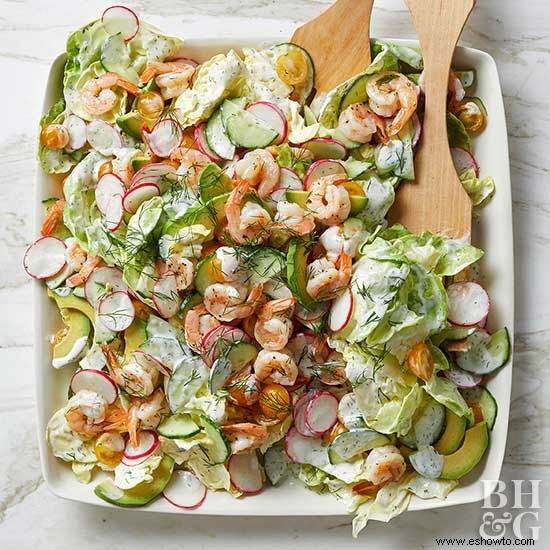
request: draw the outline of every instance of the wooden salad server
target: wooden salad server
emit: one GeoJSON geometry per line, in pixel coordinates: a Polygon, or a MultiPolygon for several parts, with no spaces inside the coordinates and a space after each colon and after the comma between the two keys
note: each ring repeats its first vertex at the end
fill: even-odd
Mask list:
{"type": "Polygon", "coordinates": [[[399,222],[416,234],[423,230],[469,241],[471,237],[472,207],[471,202],[459,179],[452,160],[448,143],[446,119],[448,79],[453,53],[459,37],[467,19],[475,4],[475,0],[407,0],[419,38],[424,61],[424,76],[425,110],[421,140],[415,156],[415,182],[401,182],[397,193],[396,200],[389,214],[389,224],[399,222]]]}
{"type": "Polygon", "coordinates": [[[291,42],[298,44],[307,50],[313,59],[315,70],[315,86],[317,95],[323,92],[327,92],[352,77],[363,71],[369,66],[371,61],[370,44],[370,22],[373,0],[337,0],[334,4],[317,17],[297,29],[292,36],[291,42]]]}

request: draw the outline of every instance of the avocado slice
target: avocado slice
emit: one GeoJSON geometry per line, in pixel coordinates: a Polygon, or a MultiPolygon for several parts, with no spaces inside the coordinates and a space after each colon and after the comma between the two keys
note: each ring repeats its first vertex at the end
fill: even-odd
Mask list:
{"type": "Polygon", "coordinates": [[[470,472],[479,462],[483,456],[488,446],[489,440],[489,433],[486,422],[482,421],[466,431],[463,443],[459,449],[453,453],[444,456],[443,470],[440,476],[441,479],[458,479],[470,472]]]}
{"type": "Polygon", "coordinates": [[[434,448],[442,455],[449,455],[455,452],[460,446],[463,440],[467,425],[467,421],[466,417],[461,417],[457,415],[449,409],[446,409],[446,424],[445,429],[438,441],[434,444],[434,448]]]}
{"type": "Polygon", "coordinates": [[[88,339],[91,329],[91,325],[90,321],[86,315],[79,311],[74,309],[61,309],[60,311],[65,327],[58,332],[55,337],[56,342],[53,347],[53,353],[52,366],[55,368],[60,368],[77,360],[85,349],[88,343],[88,339]]]}
{"type": "Polygon", "coordinates": [[[202,202],[206,202],[215,197],[228,192],[233,188],[232,181],[228,174],[215,163],[210,163],[202,170],[199,180],[199,193],[202,202]]]}
{"type": "Polygon", "coordinates": [[[164,455],[158,467],[153,474],[153,480],[150,482],[143,482],[130,489],[123,490],[115,486],[113,481],[110,477],[96,486],[93,492],[100,498],[112,504],[120,506],[132,507],[145,505],[155,498],[164,490],[170,479],[173,471],[174,461],[170,456],[164,455]]]}
{"type": "Polygon", "coordinates": [[[358,214],[366,208],[368,203],[368,198],[365,196],[354,195],[350,195],[351,208],[350,215],[354,216],[358,214]]]}
{"type": "Polygon", "coordinates": [[[287,275],[288,285],[293,294],[301,305],[311,311],[315,306],[317,302],[311,298],[307,291],[307,272],[308,258],[310,250],[310,241],[307,239],[297,238],[291,240],[289,246],[287,254],[287,275]]]}
{"type": "Polygon", "coordinates": [[[124,353],[124,363],[128,362],[132,354],[132,352],[139,348],[142,343],[147,339],[146,322],[139,318],[135,318],[131,325],[124,331],[125,350],[124,353]]]}
{"type": "Polygon", "coordinates": [[[104,343],[112,341],[115,338],[116,334],[109,330],[96,320],[95,312],[91,305],[84,299],[76,296],[72,293],[64,296],[50,290],[48,290],[48,296],[54,299],[60,310],[63,309],[77,310],[84,314],[92,323],[94,327],[94,340],[98,343],[104,343]]]}
{"type": "Polygon", "coordinates": [[[132,137],[138,140],[142,140],[141,130],[143,126],[146,126],[149,131],[152,127],[152,123],[146,119],[137,111],[131,111],[116,118],[116,123],[123,132],[132,137]]]}
{"type": "Polygon", "coordinates": [[[130,162],[132,170],[134,173],[152,162],[151,158],[147,156],[136,156],[131,158],[130,162]]]}

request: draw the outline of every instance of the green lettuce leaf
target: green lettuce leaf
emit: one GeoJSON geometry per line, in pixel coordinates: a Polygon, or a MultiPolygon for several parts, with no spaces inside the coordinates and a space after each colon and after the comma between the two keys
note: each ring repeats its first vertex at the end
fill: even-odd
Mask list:
{"type": "Polygon", "coordinates": [[[471,151],[472,149],[470,137],[460,119],[448,111],[447,116],[447,127],[449,146],[452,147],[459,147],[471,151]]]}
{"type": "Polygon", "coordinates": [[[450,380],[439,376],[434,372],[431,378],[423,386],[424,390],[436,400],[448,408],[458,416],[464,416],[468,419],[469,423],[473,423],[473,411],[467,404],[457,388],[450,380]]]}
{"type": "Polygon", "coordinates": [[[473,206],[480,208],[486,205],[490,200],[494,194],[496,189],[495,183],[493,178],[489,176],[484,178],[480,178],[476,177],[474,169],[469,169],[459,176],[464,188],[470,197],[472,201],[473,206]]]}

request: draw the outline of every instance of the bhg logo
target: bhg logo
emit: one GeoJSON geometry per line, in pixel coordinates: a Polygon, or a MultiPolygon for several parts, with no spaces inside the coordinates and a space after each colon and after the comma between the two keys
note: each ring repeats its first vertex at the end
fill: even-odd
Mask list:
{"type": "Polygon", "coordinates": [[[541,509],[539,497],[541,480],[512,480],[508,484],[501,480],[483,480],[484,488],[484,499],[482,508],[493,510],[484,512],[479,530],[480,536],[486,539],[502,539],[508,534],[513,534],[518,539],[529,539],[538,540],[540,528],[539,521],[539,510],[541,509]]]}

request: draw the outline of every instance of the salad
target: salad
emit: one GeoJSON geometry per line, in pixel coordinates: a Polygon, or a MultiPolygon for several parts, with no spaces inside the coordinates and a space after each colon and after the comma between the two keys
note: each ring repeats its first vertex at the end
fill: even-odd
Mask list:
{"type": "MultiPolygon", "coordinates": [[[[78,482],[91,483],[98,469],[108,474],[93,488],[97,497],[121,506],[142,506],[161,495],[176,507],[198,508],[209,491],[227,491],[237,498],[276,488],[292,476],[317,493],[331,492],[354,514],[354,536],[372,519],[387,521],[406,509],[411,496],[444,499],[485,455],[498,406],[483,381],[507,362],[510,345],[506,327],[491,333],[485,327],[490,307],[488,293],[474,279],[482,251],[468,243],[425,232],[417,236],[398,224],[388,228],[386,216],[401,180],[414,178],[414,151],[422,130],[422,58],[419,50],[373,40],[372,63],[365,71],[314,101],[314,63],[306,51],[293,43],[221,53],[199,62],[186,56],[184,40],[162,34],[126,8],[117,5],[68,37],[62,95],[40,122],[39,159],[45,173],[60,175],[57,196],[46,200],[40,238],[28,247],[23,263],[30,276],[44,281],[65,326],[52,337],[52,368],[73,370],[66,402],[50,419],[45,436],[53,454],[70,465],[78,482]]],[[[477,209],[488,201],[496,189],[492,178],[480,178],[470,138],[484,128],[488,118],[481,99],[467,95],[476,83],[474,70],[454,70],[449,77],[448,123],[450,147],[461,179],[477,209]]]]}

